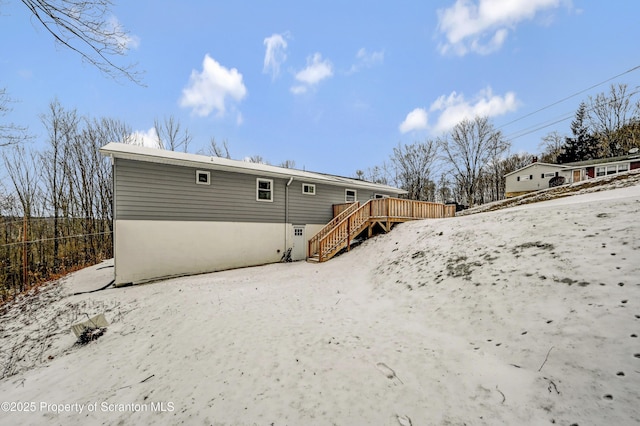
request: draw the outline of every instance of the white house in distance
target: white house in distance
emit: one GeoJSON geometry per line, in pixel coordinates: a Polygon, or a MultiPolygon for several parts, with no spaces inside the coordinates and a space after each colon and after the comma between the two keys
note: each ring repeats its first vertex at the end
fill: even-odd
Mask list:
{"type": "Polygon", "coordinates": [[[567,184],[609,175],[626,172],[631,170],[640,169],[640,153],[636,152],[623,156],[561,164],[554,164],[534,162],[513,172],[505,175],[505,197],[509,198],[544,189],[561,184],[567,184]]]}
{"type": "Polygon", "coordinates": [[[566,169],[566,166],[562,165],[543,163],[536,161],[524,167],[505,175],[505,197],[510,198],[550,187],[549,182],[552,178],[559,176],[562,171],[566,169]]]}

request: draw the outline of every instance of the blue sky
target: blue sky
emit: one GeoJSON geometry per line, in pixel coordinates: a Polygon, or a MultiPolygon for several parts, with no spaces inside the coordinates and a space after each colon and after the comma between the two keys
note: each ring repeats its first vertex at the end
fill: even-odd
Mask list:
{"type": "Polygon", "coordinates": [[[37,145],[46,137],[40,118],[55,97],[65,108],[76,108],[82,115],[117,118],[129,124],[139,135],[150,135],[154,120],[173,116],[194,136],[189,152],[198,152],[213,137],[220,142],[227,139],[233,159],[260,155],[273,164],[292,159],[297,168],[349,176],[387,160],[394,146],[437,137],[463,118],[486,114],[512,141],[512,152],[536,152],[542,136],[553,130],[568,134],[570,120],[515,138],[526,129],[535,128],[574,112],[581,100],[607,90],[609,83],[627,83],[632,90],[639,86],[639,69],[529,117],[521,118],[556,101],[640,65],[640,3],[634,1],[492,0],[403,1],[394,2],[334,1],[213,2],[209,1],[121,1],[113,7],[111,19],[129,30],[128,53],[120,62],[137,62],[145,86],[110,79],[75,54],[56,45],[51,36],[32,19],[20,0],[4,0],[0,5],[0,84],[14,101],[12,113],[2,119],[29,127],[37,145]]]}

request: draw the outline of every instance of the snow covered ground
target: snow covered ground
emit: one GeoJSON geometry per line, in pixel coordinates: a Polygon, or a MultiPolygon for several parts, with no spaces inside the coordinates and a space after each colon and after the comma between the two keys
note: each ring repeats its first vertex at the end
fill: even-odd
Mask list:
{"type": "Polygon", "coordinates": [[[279,264],[176,279],[146,285],[73,295],[77,292],[100,288],[110,281],[113,271],[108,262],[79,272],[0,313],[0,365],[5,376],[0,382],[1,409],[0,424],[297,425],[492,425],[496,424],[629,425],[640,423],[640,185],[468,216],[406,223],[326,263],[279,264]],[[77,346],[68,326],[103,311],[111,323],[105,335],[85,346],[77,346]]]}

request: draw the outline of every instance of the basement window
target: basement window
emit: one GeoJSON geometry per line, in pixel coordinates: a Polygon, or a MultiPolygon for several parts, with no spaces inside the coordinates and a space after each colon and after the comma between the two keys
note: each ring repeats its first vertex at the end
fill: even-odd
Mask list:
{"type": "Polygon", "coordinates": [[[345,202],[355,202],[357,199],[357,190],[347,189],[345,191],[345,202]]]}
{"type": "Polygon", "coordinates": [[[308,195],[315,195],[316,193],[316,189],[314,184],[309,184],[303,183],[302,186],[302,193],[308,195]]]}
{"type": "Polygon", "coordinates": [[[267,179],[257,178],[256,183],[256,200],[258,201],[273,202],[273,180],[267,179]]]}
{"type": "Polygon", "coordinates": [[[205,185],[210,185],[210,173],[209,171],[205,171],[197,170],[196,173],[196,184],[205,185]]]}

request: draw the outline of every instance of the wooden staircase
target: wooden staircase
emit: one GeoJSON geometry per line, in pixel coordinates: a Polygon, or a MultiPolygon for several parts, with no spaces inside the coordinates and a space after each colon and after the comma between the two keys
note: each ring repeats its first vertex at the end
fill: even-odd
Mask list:
{"type": "Polygon", "coordinates": [[[389,232],[394,223],[431,218],[443,218],[455,216],[455,205],[446,205],[437,203],[417,201],[394,198],[383,198],[379,199],[372,199],[361,205],[357,202],[349,204],[344,210],[337,215],[313,237],[308,242],[308,261],[324,262],[330,259],[345,248],[349,250],[352,241],[367,229],[367,237],[371,237],[374,228],[377,224],[384,232],[389,232]]]}

